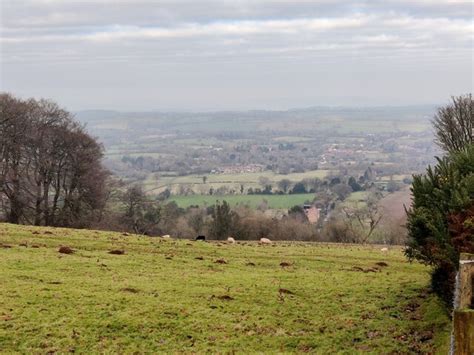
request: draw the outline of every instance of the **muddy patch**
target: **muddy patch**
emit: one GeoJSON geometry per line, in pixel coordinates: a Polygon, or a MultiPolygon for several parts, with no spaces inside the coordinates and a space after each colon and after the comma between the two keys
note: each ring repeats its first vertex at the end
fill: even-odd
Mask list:
{"type": "Polygon", "coordinates": [[[124,255],[125,253],[125,251],[123,250],[115,249],[117,250],[112,250],[108,252],[109,254],[116,255],[124,255]]]}
{"type": "Polygon", "coordinates": [[[278,294],[281,294],[294,295],[295,293],[287,289],[283,288],[279,288],[278,292],[280,293],[278,294]]]}
{"type": "Polygon", "coordinates": [[[75,252],[71,247],[67,246],[61,246],[58,250],[59,253],[64,254],[73,254],[75,252]]]}
{"type": "Polygon", "coordinates": [[[138,289],[130,287],[125,287],[127,288],[122,288],[121,291],[130,293],[134,293],[135,294],[141,292],[138,289]]]}

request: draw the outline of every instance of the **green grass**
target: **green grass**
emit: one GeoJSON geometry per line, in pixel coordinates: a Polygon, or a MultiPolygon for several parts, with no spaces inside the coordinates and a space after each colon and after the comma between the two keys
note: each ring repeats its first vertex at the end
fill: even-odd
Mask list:
{"type": "MultiPolygon", "coordinates": [[[[239,184],[241,183],[245,184],[252,183],[258,185],[260,177],[264,177],[269,179],[271,183],[275,184],[281,180],[286,179],[295,182],[297,182],[307,178],[323,178],[328,175],[328,170],[315,170],[302,173],[281,174],[277,174],[271,171],[267,171],[251,173],[227,174],[206,174],[207,179],[207,183],[235,183],[239,184]]],[[[174,184],[180,183],[185,184],[202,183],[202,179],[203,175],[188,175],[186,176],[158,178],[158,182],[174,184]]]]}
{"type": "Polygon", "coordinates": [[[355,192],[352,192],[346,199],[347,202],[362,202],[366,201],[368,193],[365,191],[359,191],[355,192]]]}
{"type": "Polygon", "coordinates": [[[125,236],[119,233],[17,226],[0,223],[0,351],[4,353],[154,353],[159,352],[174,353],[287,352],[342,353],[351,354],[361,352],[384,353],[403,353],[443,351],[449,334],[449,321],[433,295],[426,292],[429,276],[427,268],[419,264],[407,262],[399,248],[382,255],[378,247],[280,242],[271,246],[260,246],[252,242],[234,245],[170,240],[145,237],[125,236]],[[60,245],[72,246],[76,253],[69,255],[57,253],[60,245]],[[125,255],[112,255],[107,252],[113,249],[124,249],[125,255]],[[379,261],[387,262],[388,266],[374,268],[379,261]],[[356,271],[355,267],[374,270],[370,272],[356,271]],[[290,263],[290,267],[279,267],[282,261],[290,263]],[[227,264],[214,263],[223,258],[227,264]]]}
{"type": "Polygon", "coordinates": [[[203,184],[203,175],[169,176],[163,176],[157,178],[156,174],[149,174],[147,179],[143,183],[148,191],[155,193],[162,191],[166,188],[170,188],[173,192],[177,192],[180,185],[186,185],[190,187],[197,193],[208,192],[211,187],[215,189],[225,186],[239,192],[241,184],[246,189],[251,188],[261,188],[259,180],[262,177],[268,178],[272,186],[277,190],[277,183],[283,179],[287,179],[293,182],[298,182],[304,179],[318,178],[321,179],[327,176],[330,170],[314,170],[301,173],[281,174],[277,174],[271,171],[267,171],[252,173],[228,174],[206,174],[207,179],[205,184],[203,184]]]}
{"type": "Polygon", "coordinates": [[[244,205],[248,205],[249,207],[256,208],[265,201],[267,201],[267,207],[271,209],[288,209],[296,205],[301,205],[308,201],[311,203],[315,195],[311,193],[306,194],[276,195],[225,195],[221,196],[213,195],[201,195],[179,196],[174,196],[166,201],[173,201],[177,203],[179,207],[186,208],[193,205],[206,206],[214,205],[217,201],[227,201],[231,206],[235,206],[239,204],[244,205]]]}
{"type": "Polygon", "coordinates": [[[352,208],[362,208],[366,206],[367,204],[367,200],[368,192],[366,191],[356,191],[358,192],[353,192],[342,202],[341,203],[342,206],[352,208]]]}

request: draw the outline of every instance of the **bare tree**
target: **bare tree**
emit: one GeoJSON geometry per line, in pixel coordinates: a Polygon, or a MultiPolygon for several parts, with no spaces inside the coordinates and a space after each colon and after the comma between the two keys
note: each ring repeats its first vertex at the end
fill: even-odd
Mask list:
{"type": "Polygon", "coordinates": [[[0,194],[7,221],[14,223],[24,223],[42,225],[86,226],[94,221],[105,203],[105,180],[108,175],[101,163],[103,147],[73,120],[72,115],[50,100],[21,100],[9,94],[0,94],[0,194]]]}
{"type": "Polygon", "coordinates": [[[447,152],[458,151],[462,149],[466,146],[474,142],[473,137],[474,119],[473,110],[474,102],[473,104],[472,94],[462,96],[452,97],[452,103],[443,107],[439,108],[433,119],[432,123],[435,129],[436,141],[439,146],[447,152]]]}
{"type": "Polygon", "coordinates": [[[288,179],[283,179],[278,182],[278,187],[285,193],[287,193],[292,184],[292,182],[288,179]]]}
{"type": "Polygon", "coordinates": [[[367,205],[362,207],[354,206],[356,207],[343,207],[342,210],[343,216],[354,242],[367,243],[381,220],[383,216],[376,203],[367,203],[367,205]]]}
{"type": "Polygon", "coordinates": [[[22,188],[22,176],[24,176],[24,170],[27,166],[24,160],[24,151],[27,144],[26,139],[31,128],[28,122],[29,102],[20,101],[9,94],[2,94],[0,97],[0,168],[0,190],[7,200],[6,209],[7,220],[12,223],[19,223],[24,214],[25,207],[26,206],[24,192],[22,188]]]}
{"type": "Polygon", "coordinates": [[[259,184],[264,188],[270,184],[270,180],[269,178],[264,176],[260,176],[258,179],[259,184]]]}
{"type": "Polygon", "coordinates": [[[122,198],[122,203],[124,204],[125,210],[122,221],[126,228],[134,232],[134,233],[151,235],[152,234],[156,234],[156,228],[162,218],[162,213],[161,208],[158,203],[148,198],[141,185],[135,185],[129,187],[123,195],[122,198]]]}

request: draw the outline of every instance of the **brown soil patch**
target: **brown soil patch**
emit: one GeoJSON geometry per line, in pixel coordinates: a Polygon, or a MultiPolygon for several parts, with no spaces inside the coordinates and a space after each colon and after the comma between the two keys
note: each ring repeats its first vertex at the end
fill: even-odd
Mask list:
{"type": "Polygon", "coordinates": [[[379,270],[375,268],[368,268],[362,271],[366,272],[364,273],[373,272],[378,272],[379,270]]]}
{"type": "Polygon", "coordinates": [[[234,298],[228,295],[220,295],[222,296],[217,296],[218,299],[222,300],[231,301],[229,300],[234,300],[234,298]]]}
{"type": "Polygon", "coordinates": [[[118,250],[113,250],[109,251],[109,254],[117,255],[121,255],[125,254],[125,251],[124,250],[120,250],[116,249],[118,250]]]}
{"type": "Polygon", "coordinates": [[[278,290],[280,294],[285,294],[294,295],[294,292],[291,291],[287,289],[282,288],[278,288],[280,289],[278,290]]]}
{"type": "Polygon", "coordinates": [[[369,268],[365,269],[358,266],[354,266],[349,270],[354,271],[367,273],[371,272],[375,272],[373,273],[380,271],[379,269],[375,267],[373,268],[369,268]]]}
{"type": "Polygon", "coordinates": [[[75,251],[71,248],[67,246],[61,246],[58,251],[59,253],[66,254],[73,254],[74,252],[75,251]]]}
{"type": "Polygon", "coordinates": [[[135,293],[135,294],[139,292],[139,290],[134,288],[128,287],[124,288],[122,288],[121,291],[133,293],[135,293]]]}

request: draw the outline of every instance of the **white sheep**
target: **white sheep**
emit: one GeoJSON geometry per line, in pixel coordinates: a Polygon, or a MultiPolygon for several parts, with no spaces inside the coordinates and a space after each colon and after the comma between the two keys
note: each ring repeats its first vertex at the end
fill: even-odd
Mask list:
{"type": "Polygon", "coordinates": [[[166,239],[170,239],[171,238],[170,235],[163,235],[162,238],[166,239]]]}
{"type": "Polygon", "coordinates": [[[270,239],[266,238],[261,238],[259,243],[262,244],[272,244],[272,241],[270,239]]]}
{"type": "Polygon", "coordinates": [[[384,253],[386,253],[390,250],[386,247],[382,248],[379,250],[384,253]]]}
{"type": "Polygon", "coordinates": [[[236,242],[234,238],[232,237],[228,237],[227,240],[227,242],[231,244],[235,244],[236,242]]]}

